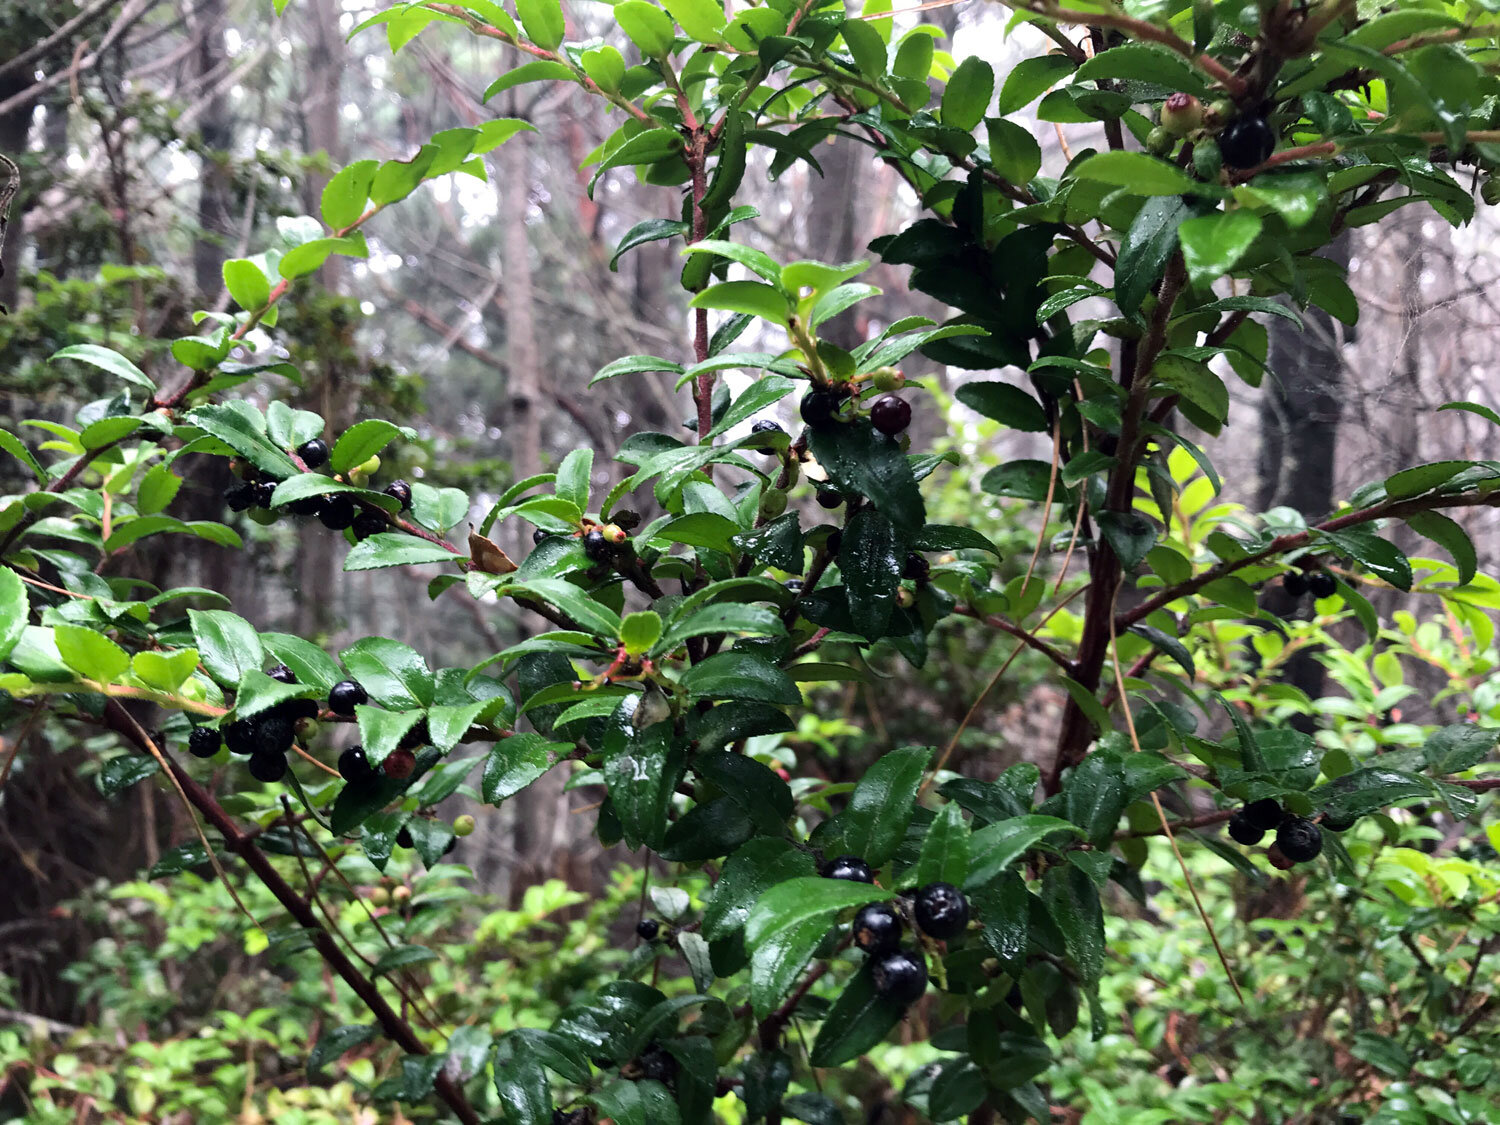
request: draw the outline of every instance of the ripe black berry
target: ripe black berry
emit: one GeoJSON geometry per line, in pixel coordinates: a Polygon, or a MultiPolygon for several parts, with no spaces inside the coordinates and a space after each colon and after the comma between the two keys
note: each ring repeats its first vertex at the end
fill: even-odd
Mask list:
{"type": "Polygon", "coordinates": [[[653,1046],[640,1056],[639,1062],[642,1077],[668,1083],[674,1080],[678,1071],[677,1059],[659,1046],[653,1046]]]}
{"type": "Polygon", "coordinates": [[[903,577],[921,583],[925,582],[928,578],[930,573],[930,566],[925,557],[913,552],[908,554],[903,570],[903,577]]]}
{"type": "Polygon", "coordinates": [[[361,746],[355,745],[344,750],[340,755],[337,765],[339,774],[349,783],[358,787],[369,788],[377,784],[380,779],[379,773],[369,762],[361,746]]]}
{"type": "Polygon", "coordinates": [[[647,918],[640,921],[635,928],[637,936],[646,941],[654,940],[658,936],[660,928],[659,923],[654,919],[647,918]]]}
{"type": "Polygon", "coordinates": [[[939,940],[948,940],[962,933],[969,921],[970,911],[966,898],[959,889],[945,882],[935,882],[919,889],[915,902],[915,915],[918,926],[926,935],[939,940]]]}
{"type": "Polygon", "coordinates": [[[360,684],[350,679],[335,684],[330,690],[328,700],[329,710],[336,715],[347,717],[354,717],[355,707],[368,702],[368,694],[360,684]]]}
{"type": "Polygon", "coordinates": [[[296,454],[308,469],[316,469],[325,463],[329,456],[329,448],[326,442],[319,438],[314,438],[297,447],[296,454]]]}
{"type": "Polygon", "coordinates": [[[824,488],[817,491],[816,498],[818,504],[827,509],[833,509],[839,507],[844,501],[843,495],[833,488],[824,488]]]}
{"type": "Polygon", "coordinates": [[[289,685],[298,683],[296,677],[292,670],[284,663],[279,663],[266,672],[270,678],[278,682],[289,685]]]}
{"type": "Polygon", "coordinates": [[[877,993],[904,1006],[913,1003],[923,995],[929,978],[924,962],[910,952],[898,950],[884,955],[874,960],[871,968],[873,984],[877,993]]]}
{"type": "Polygon", "coordinates": [[[1242,812],[1248,821],[1255,826],[1264,830],[1275,829],[1283,820],[1283,811],[1279,803],[1273,798],[1265,798],[1247,804],[1242,812]]]}
{"type": "Polygon", "coordinates": [[[802,579],[798,578],[789,578],[783,582],[783,587],[794,594],[800,594],[804,587],[804,583],[802,579]]]}
{"type": "Polygon", "coordinates": [[[1315,598],[1324,598],[1332,596],[1337,592],[1337,582],[1333,575],[1323,571],[1318,571],[1308,576],[1308,588],[1315,598]]]}
{"type": "Polygon", "coordinates": [[[256,486],[249,482],[241,482],[227,488],[223,494],[223,499],[230,510],[236,512],[243,512],[255,505],[257,496],[256,486]]]}
{"type": "Polygon", "coordinates": [[[552,1125],[582,1125],[586,1121],[587,1115],[585,1110],[579,1110],[565,1111],[561,1109],[554,1109],[552,1117],[552,1125]]]}
{"type": "Polygon", "coordinates": [[[276,486],[276,481],[261,481],[254,486],[255,494],[255,505],[259,507],[269,509],[276,486]]]}
{"type": "Polygon", "coordinates": [[[813,389],[804,396],[800,405],[800,416],[807,425],[815,429],[829,425],[833,420],[841,400],[838,396],[827,390],[813,389]]]}
{"type": "Polygon", "coordinates": [[[256,751],[258,743],[258,726],[249,720],[236,720],[223,729],[224,740],[231,752],[238,755],[250,755],[256,751]]]}
{"type": "Polygon", "coordinates": [[[876,430],[892,437],[904,431],[911,421],[912,411],[910,404],[905,400],[893,394],[887,394],[876,399],[870,408],[870,419],[876,430]]]}
{"type": "Polygon", "coordinates": [[[842,529],[836,529],[830,533],[825,541],[825,549],[828,554],[833,557],[838,557],[842,543],[842,529]]]}
{"type": "Polygon", "coordinates": [[[751,429],[751,433],[756,434],[770,432],[784,432],[782,426],[774,420],[768,419],[760,419],[753,423],[751,429]]]}
{"type": "Polygon", "coordinates": [[[223,741],[220,733],[217,729],[205,726],[193,728],[189,736],[189,751],[195,756],[201,758],[208,758],[216,754],[223,741]]]}
{"type": "Polygon", "coordinates": [[[1250,821],[1243,810],[1233,815],[1228,823],[1228,832],[1232,839],[1241,844],[1248,846],[1254,846],[1262,840],[1266,831],[1250,821]]]}
{"type": "Polygon", "coordinates": [[[1309,580],[1307,575],[1300,571],[1290,571],[1283,576],[1282,583],[1283,588],[1288,595],[1295,598],[1301,598],[1309,589],[1309,580]]]}
{"type": "Polygon", "coordinates": [[[593,528],[584,534],[583,539],[584,551],[588,558],[597,562],[606,562],[614,555],[614,545],[608,542],[600,528],[593,528]]]}
{"type": "Polygon", "coordinates": [[[862,907],[855,915],[852,928],[852,940],[857,947],[871,955],[878,955],[894,951],[899,945],[903,926],[894,908],[882,903],[874,903],[862,907]]]}
{"type": "Polygon", "coordinates": [[[1317,857],[1322,852],[1322,830],[1310,820],[1296,816],[1287,816],[1277,829],[1276,844],[1283,855],[1294,863],[1307,862],[1317,857]]]}
{"type": "Polygon", "coordinates": [[[287,759],[283,753],[257,753],[251,755],[248,762],[248,770],[255,780],[265,783],[272,783],[281,779],[287,771],[287,759]]]}
{"type": "Polygon", "coordinates": [[[402,511],[409,510],[412,502],[412,490],[410,484],[402,478],[390,483],[384,490],[385,494],[397,499],[400,504],[402,511]]]}
{"type": "Polygon", "coordinates": [[[320,495],[301,498],[286,505],[289,511],[298,516],[315,516],[320,513],[326,500],[325,496],[320,495]]]}
{"type": "Polygon", "coordinates": [[[295,737],[294,725],[291,719],[274,711],[264,716],[257,716],[256,733],[256,748],[254,753],[266,755],[283,754],[291,747],[295,737]]]}
{"type": "Polygon", "coordinates": [[[539,545],[554,534],[541,526],[534,529],[532,537],[534,545],[539,545]]]}
{"type": "Polygon", "coordinates": [[[823,868],[822,875],[827,878],[866,883],[874,883],[874,873],[866,862],[857,856],[843,855],[828,862],[823,868]]]}
{"type": "Polygon", "coordinates": [[[398,832],[395,842],[397,846],[404,848],[412,848],[414,844],[413,838],[408,828],[404,825],[398,832]]]}
{"type": "Polygon", "coordinates": [[[389,530],[390,525],[384,515],[374,511],[365,510],[360,512],[353,521],[352,528],[356,539],[362,540],[379,533],[389,530]]]}
{"type": "Polygon", "coordinates": [[[351,526],[359,513],[358,507],[352,499],[345,495],[331,495],[326,498],[318,516],[321,523],[330,530],[341,531],[351,526]]]}
{"type": "Polygon", "coordinates": [[[1265,119],[1257,115],[1245,115],[1230,123],[1219,135],[1218,142],[1221,155],[1226,166],[1239,169],[1253,168],[1265,162],[1274,152],[1276,140],[1275,134],[1265,119]]]}

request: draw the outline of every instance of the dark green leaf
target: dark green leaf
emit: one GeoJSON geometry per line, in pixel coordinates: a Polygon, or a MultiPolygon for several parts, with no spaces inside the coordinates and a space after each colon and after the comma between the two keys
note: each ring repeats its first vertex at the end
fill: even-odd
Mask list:
{"type": "Polygon", "coordinates": [[[768,660],[747,652],[731,651],[714,655],[687,669],[679,679],[679,687],[695,698],[734,699],[775,704],[796,704],[801,702],[801,693],[787,674],[768,660]]]}
{"type": "Polygon", "coordinates": [[[813,1045],[810,1061],[814,1067],[840,1066],[865,1054],[882,1041],[901,1020],[904,1010],[899,1004],[875,991],[868,963],[854,976],[826,1016],[813,1045]]]}
{"type": "Polygon", "coordinates": [[[373,1024],[363,1025],[345,1025],[333,1028],[322,1034],[308,1057],[307,1066],[308,1073],[315,1073],[351,1049],[372,1041],[379,1035],[379,1029],[373,1024]]]}
{"type": "Polygon", "coordinates": [[[774,1010],[791,991],[815,951],[827,935],[837,914],[845,909],[891,898],[891,893],[875,886],[832,879],[814,877],[793,879],[775,885],[762,895],[750,912],[745,927],[746,946],[751,952],[751,1003],[758,1016],[762,1018],[774,1010]]]}
{"type": "Polygon", "coordinates": [[[969,408],[1010,428],[1027,432],[1046,432],[1049,428],[1047,416],[1041,404],[1030,394],[1011,384],[995,381],[967,382],[956,390],[956,398],[969,408]]]}
{"type": "Polygon", "coordinates": [[[906,546],[884,515],[874,509],[862,508],[848,522],[844,531],[838,558],[847,593],[850,618],[855,631],[872,640],[883,637],[895,604],[907,553],[906,546]]]}
{"type": "Polygon", "coordinates": [[[914,811],[916,794],[932,754],[932,748],[907,747],[888,752],[875,762],[857,784],[846,807],[829,827],[840,842],[839,850],[860,856],[873,867],[879,868],[894,855],[904,837],[914,811]]]}
{"type": "Polygon", "coordinates": [[[925,507],[909,462],[896,443],[878,432],[865,420],[817,429],[812,432],[810,448],[839,491],[866,496],[902,533],[915,534],[925,522],[925,507]]]}

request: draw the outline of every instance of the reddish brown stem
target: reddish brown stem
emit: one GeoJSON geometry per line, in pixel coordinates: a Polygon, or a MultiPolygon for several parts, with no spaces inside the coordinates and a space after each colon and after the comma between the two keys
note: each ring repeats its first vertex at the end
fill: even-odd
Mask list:
{"type": "MultiPolygon", "coordinates": [[[[310,906],[280,874],[270,860],[224,811],[213,796],[175,763],[169,761],[173,775],[190,802],[221,835],[224,849],[241,857],[292,918],[307,933],[321,956],[370,1010],[388,1038],[409,1054],[426,1055],[430,1051],[405,1019],[394,1010],[373,981],[350,960],[310,906]]],[[[440,1071],[433,1088],[464,1125],[480,1125],[481,1119],[468,1101],[461,1087],[440,1071]]],[[[139,728],[116,700],[107,700],[104,717],[106,724],[141,750],[148,751],[139,738],[139,728]]]]}

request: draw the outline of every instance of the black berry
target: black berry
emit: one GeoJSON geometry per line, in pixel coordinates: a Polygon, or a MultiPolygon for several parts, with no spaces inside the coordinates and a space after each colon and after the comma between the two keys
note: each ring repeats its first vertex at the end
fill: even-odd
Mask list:
{"type": "Polygon", "coordinates": [[[894,951],[899,945],[902,933],[902,924],[895,910],[887,904],[875,903],[862,907],[855,915],[852,928],[852,940],[857,947],[871,955],[879,955],[894,951]]]}
{"type": "Polygon", "coordinates": [[[204,726],[193,728],[190,733],[188,745],[190,753],[199,758],[208,758],[216,754],[223,741],[220,732],[214,728],[204,726]]]}
{"type": "Polygon", "coordinates": [[[633,531],[642,524],[642,516],[636,510],[622,509],[615,512],[611,517],[613,522],[626,532],[633,531]]]}
{"type": "Polygon", "coordinates": [[[824,488],[817,491],[816,498],[818,504],[827,509],[834,509],[840,506],[844,501],[843,495],[833,488],[824,488]]]}
{"type": "Polygon", "coordinates": [[[1299,598],[1306,594],[1309,588],[1309,580],[1307,575],[1300,571],[1290,571],[1283,576],[1282,585],[1286,593],[1292,597],[1299,598]]]}
{"type": "Polygon", "coordinates": [[[841,400],[838,396],[828,390],[812,389],[804,396],[800,405],[800,416],[807,425],[815,429],[829,425],[833,420],[841,400]]]}
{"type": "Polygon", "coordinates": [[[329,456],[329,448],[326,442],[319,438],[314,438],[297,447],[296,451],[297,455],[308,469],[316,469],[325,463],[329,456]]]}
{"type": "Polygon", "coordinates": [[[250,755],[256,751],[258,743],[257,725],[248,720],[236,720],[223,729],[224,740],[231,752],[238,755],[250,755]]]}
{"type": "Polygon", "coordinates": [[[969,921],[970,909],[967,900],[959,889],[945,882],[935,882],[919,889],[915,902],[915,915],[918,926],[926,935],[939,940],[948,940],[962,933],[969,921]]]}
{"type": "Polygon", "coordinates": [[[678,1063],[676,1058],[659,1046],[653,1046],[640,1056],[639,1062],[642,1077],[668,1083],[674,1080],[678,1071],[678,1063]]]}
{"type": "Polygon", "coordinates": [[[257,753],[251,755],[248,762],[248,770],[255,780],[265,783],[272,783],[281,779],[287,771],[287,759],[283,753],[257,753]]]}
{"type": "Polygon", "coordinates": [[[753,423],[751,429],[751,433],[755,434],[771,432],[784,432],[782,426],[774,420],[766,419],[760,419],[753,423]]]}
{"type": "Polygon", "coordinates": [[[254,486],[255,494],[255,505],[259,507],[269,509],[276,486],[276,481],[261,481],[254,486]]]}
{"type": "Polygon", "coordinates": [[[346,529],[353,524],[359,512],[358,507],[352,499],[345,495],[331,495],[325,498],[324,503],[318,514],[319,521],[328,529],[337,531],[346,529]]]}
{"type": "Polygon", "coordinates": [[[534,545],[539,545],[545,540],[551,537],[553,533],[544,528],[538,527],[534,529],[532,537],[534,545]]]}
{"type": "Polygon", "coordinates": [[[369,786],[379,781],[379,774],[369,763],[361,746],[355,745],[344,750],[339,757],[337,765],[339,774],[349,783],[360,786],[369,786]]]}
{"type": "Polygon", "coordinates": [[[1250,821],[1243,810],[1234,814],[1228,822],[1228,832],[1231,838],[1242,845],[1251,846],[1258,844],[1263,838],[1266,831],[1250,821]]]}
{"type": "Polygon", "coordinates": [[[1263,830],[1275,829],[1283,820],[1283,811],[1279,803],[1273,798],[1265,798],[1247,804],[1242,811],[1248,822],[1263,830]]]}
{"type": "Polygon", "coordinates": [[[1308,588],[1315,598],[1326,598],[1334,595],[1337,591],[1337,582],[1333,575],[1323,571],[1318,571],[1308,576],[1308,588]]]}
{"type": "Polygon", "coordinates": [[[866,862],[857,856],[843,855],[828,862],[823,868],[822,875],[827,878],[868,883],[874,883],[874,873],[866,862]]]}
{"type": "Polygon", "coordinates": [[[227,507],[233,512],[243,512],[255,505],[257,497],[256,485],[249,482],[240,482],[225,490],[223,497],[227,507]]]}
{"type": "Polygon", "coordinates": [[[397,834],[395,842],[397,846],[404,848],[412,848],[414,844],[413,838],[408,828],[404,825],[397,834]]]}
{"type": "Polygon", "coordinates": [[[1295,866],[1295,861],[1286,856],[1275,842],[1267,850],[1267,857],[1272,866],[1279,870],[1289,870],[1295,866]]]}
{"type": "Polygon", "coordinates": [[[390,526],[386,518],[378,512],[365,510],[358,513],[353,522],[352,527],[355,538],[361,540],[388,530],[390,526]]]}
{"type": "Polygon", "coordinates": [[[290,685],[298,683],[296,677],[292,670],[284,663],[279,663],[266,672],[270,678],[281,683],[290,685]]]}
{"type": "Polygon", "coordinates": [[[296,516],[315,516],[320,513],[326,500],[324,495],[306,497],[293,501],[287,505],[288,510],[296,516]]]}
{"type": "Polygon", "coordinates": [[[583,539],[584,551],[588,558],[597,562],[606,562],[614,555],[614,545],[609,542],[599,528],[593,528],[584,534],[583,539]]]}
{"type": "Polygon", "coordinates": [[[660,928],[659,923],[654,919],[647,918],[640,921],[635,928],[637,936],[646,941],[654,940],[658,936],[660,928]]]}
{"type": "Polygon", "coordinates": [[[1322,852],[1322,830],[1310,820],[1297,816],[1287,816],[1277,829],[1276,846],[1285,857],[1295,863],[1306,862],[1315,858],[1322,852]]]}
{"type": "Polygon", "coordinates": [[[347,717],[354,717],[355,707],[367,703],[369,697],[364,688],[355,681],[347,680],[335,684],[330,690],[328,700],[329,710],[336,715],[347,717]]]}
{"type": "Polygon", "coordinates": [[[1263,117],[1256,115],[1244,115],[1228,125],[1219,135],[1218,144],[1224,164],[1231,168],[1244,169],[1256,167],[1269,159],[1275,149],[1276,137],[1270,126],[1263,117]]]}
{"type": "Polygon", "coordinates": [[[273,712],[259,718],[256,728],[256,748],[254,753],[264,755],[283,754],[290,749],[295,737],[294,725],[291,718],[273,712]]]}
{"type": "Polygon", "coordinates": [[[833,557],[838,557],[842,543],[842,529],[836,528],[830,533],[825,541],[825,549],[828,554],[833,557]]]}
{"type": "Polygon", "coordinates": [[[799,594],[803,591],[804,584],[803,580],[799,578],[789,578],[783,582],[783,587],[794,594],[799,594]]]}
{"type": "Polygon", "coordinates": [[[876,430],[892,437],[904,431],[911,421],[912,411],[910,404],[905,400],[893,394],[886,394],[876,399],[870,408],[870,419],[876,430]]]}
{"type": "Polygon", "coordinates": [[[403,511],[410,509],[412,501],[412,490],[410,484],[402,478],[390,483],[384,490],[385,494],[398,500],[403,511]]]}
{"type": "Polygon", "coordinates": [[[911,1004],[921,997],[926,990],[928,975],[924,962],[910,952],[899,950],[881,956],[873,961],[871,966],[872,980],[877,993],[904,1006],[911,1004]]]}
{"type": "Polygon", "coordinates": [[[923,584],[928,578],[930,573],[930,565],[924,556],[914,552],[908,554],[903,570],[903,577],[923,584]]]}

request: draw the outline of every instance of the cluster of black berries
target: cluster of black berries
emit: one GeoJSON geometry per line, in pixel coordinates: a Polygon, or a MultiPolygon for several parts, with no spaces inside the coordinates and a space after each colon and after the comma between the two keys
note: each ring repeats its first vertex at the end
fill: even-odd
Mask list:
{"type": "MultiPolygon", "coordinates": [[[[338,531],[351,529],[356,539],[363,539],[391,528],[389,518],[382,510],[362,504],[346,493],[331,493],[294,500],[286,506],[295,516],[316,516],[327,529],[338,531]]],[[[243,512],[253,508],[269,511],[277,481],[248,466],[245,479],[229,487],[224,493],[225,504],[233,511],[243,512]]],[[[331,451],[323,439],[313,439],[298,446],[295,452],[308,470],[315,470],[327,462],[331,451]]],[[[382,491],[398,501],[403,511],[410,509],[412,498],[411,486],[404,480],[395,480],[382,491]]]]}
{"type": "MultiPolygon", "coordinates": [[[[847,389],[838,386],[828,387],[815,387],[806,393],[800,403],[799,412],[803,421],[813,429],[824,429],[835,421],[844,402],[849,396],[847,389]]],[[[873,401],[869,409],[870,421],[876,430],[889,436],[895,436],[903,432],[911,422],[912,408],[908,402],[895,394],[883,394],[873,401]]],[[[757,423],[751,432],[762,432],[776,425],[757,423]]]]}
{"type": "Polygon", "coordinates": [[[1287,594],[1294,598],[1300,598],[1309,592],[1317,599],[1329,597],[1337,592],[1337,584],[1333,575],[1322,569],[1307,571],[1300,569],[1289,571],[1283,576],[1282,585],[1287,594]]]}
{"type": "MultiPolygon", "coordinates": [[[[872,981],[877,993],[905,1006],[914,1003],[927,990],[928,972],[920,954],[900,947],[904,931],[903,911],[890,903],[872,903],[860,908],[853,919],[852,943],[867,954],[870,963],[872,981]]],[[[946,942],[964,933],[970,918],[969,904],[960,890],[948,883],[935,882],[919,888],[912,897],[911,912],[917,929],[928,938],[946,942]]],[[[835,858],[823,867],[824,877],[873,884],[875,875],[861,858],[847,855],[835,858]]]]}
{"type": "MultiPolygon", "coordinates": [[[[341,753],[338,763],[338,770],[350,789],[357,794],[371,795],[380,787],[382,774],[398,781],[409,777],[416,768],[416,759],[412,749],[425,741],[427,733],[424,723],[419,723],[402,740],[397,749],[388,754],[378,768],[370,763],[361,746],[352,746],[341,753]]],[[[368,702],[368,692],[357,681],[347,680],[335,684],[329,691],[328,708],[332,714],[345,718],[355,717],[355,708],[368,702]]]]}
{"type": "MultiPolygon", "coordinates": [[[[189,735],[189,752],[200,758],[212,757],[222,745],[226,745],[232,753],[248,757],[248,770],[256,780],[268,783],[280,780],[287,771],[287,755],[296,739],[298,722],[315,719],[319,712],[317,701],[308,699],[292,699],[277,704],[255,715],[231,722],[221,730],[206,726],[195,727],[189,735]]],[[[296,676],[284,665],[278,665],[269,671],[270,677],[285,684],[297,684],[296,676]]]]}
{"type": "Polygon", "coordinates": [[[1334,832],[1347,831],[1356,821],[1357,817],[1341,817],[1325,812],[1317,821],[1285,812],[1275,799],[1265,798],[1247,804],[1233,815],[1228,823],[1229,836],[1245,846],[1258,845],[1268,831],[1275,830],[1276,838],[1268,850],[1268,857],[1273,866],[1285,871],[1298,863],[1311,861],[1321,854],[1323,843],[1322,826],[1334,832]]]}

